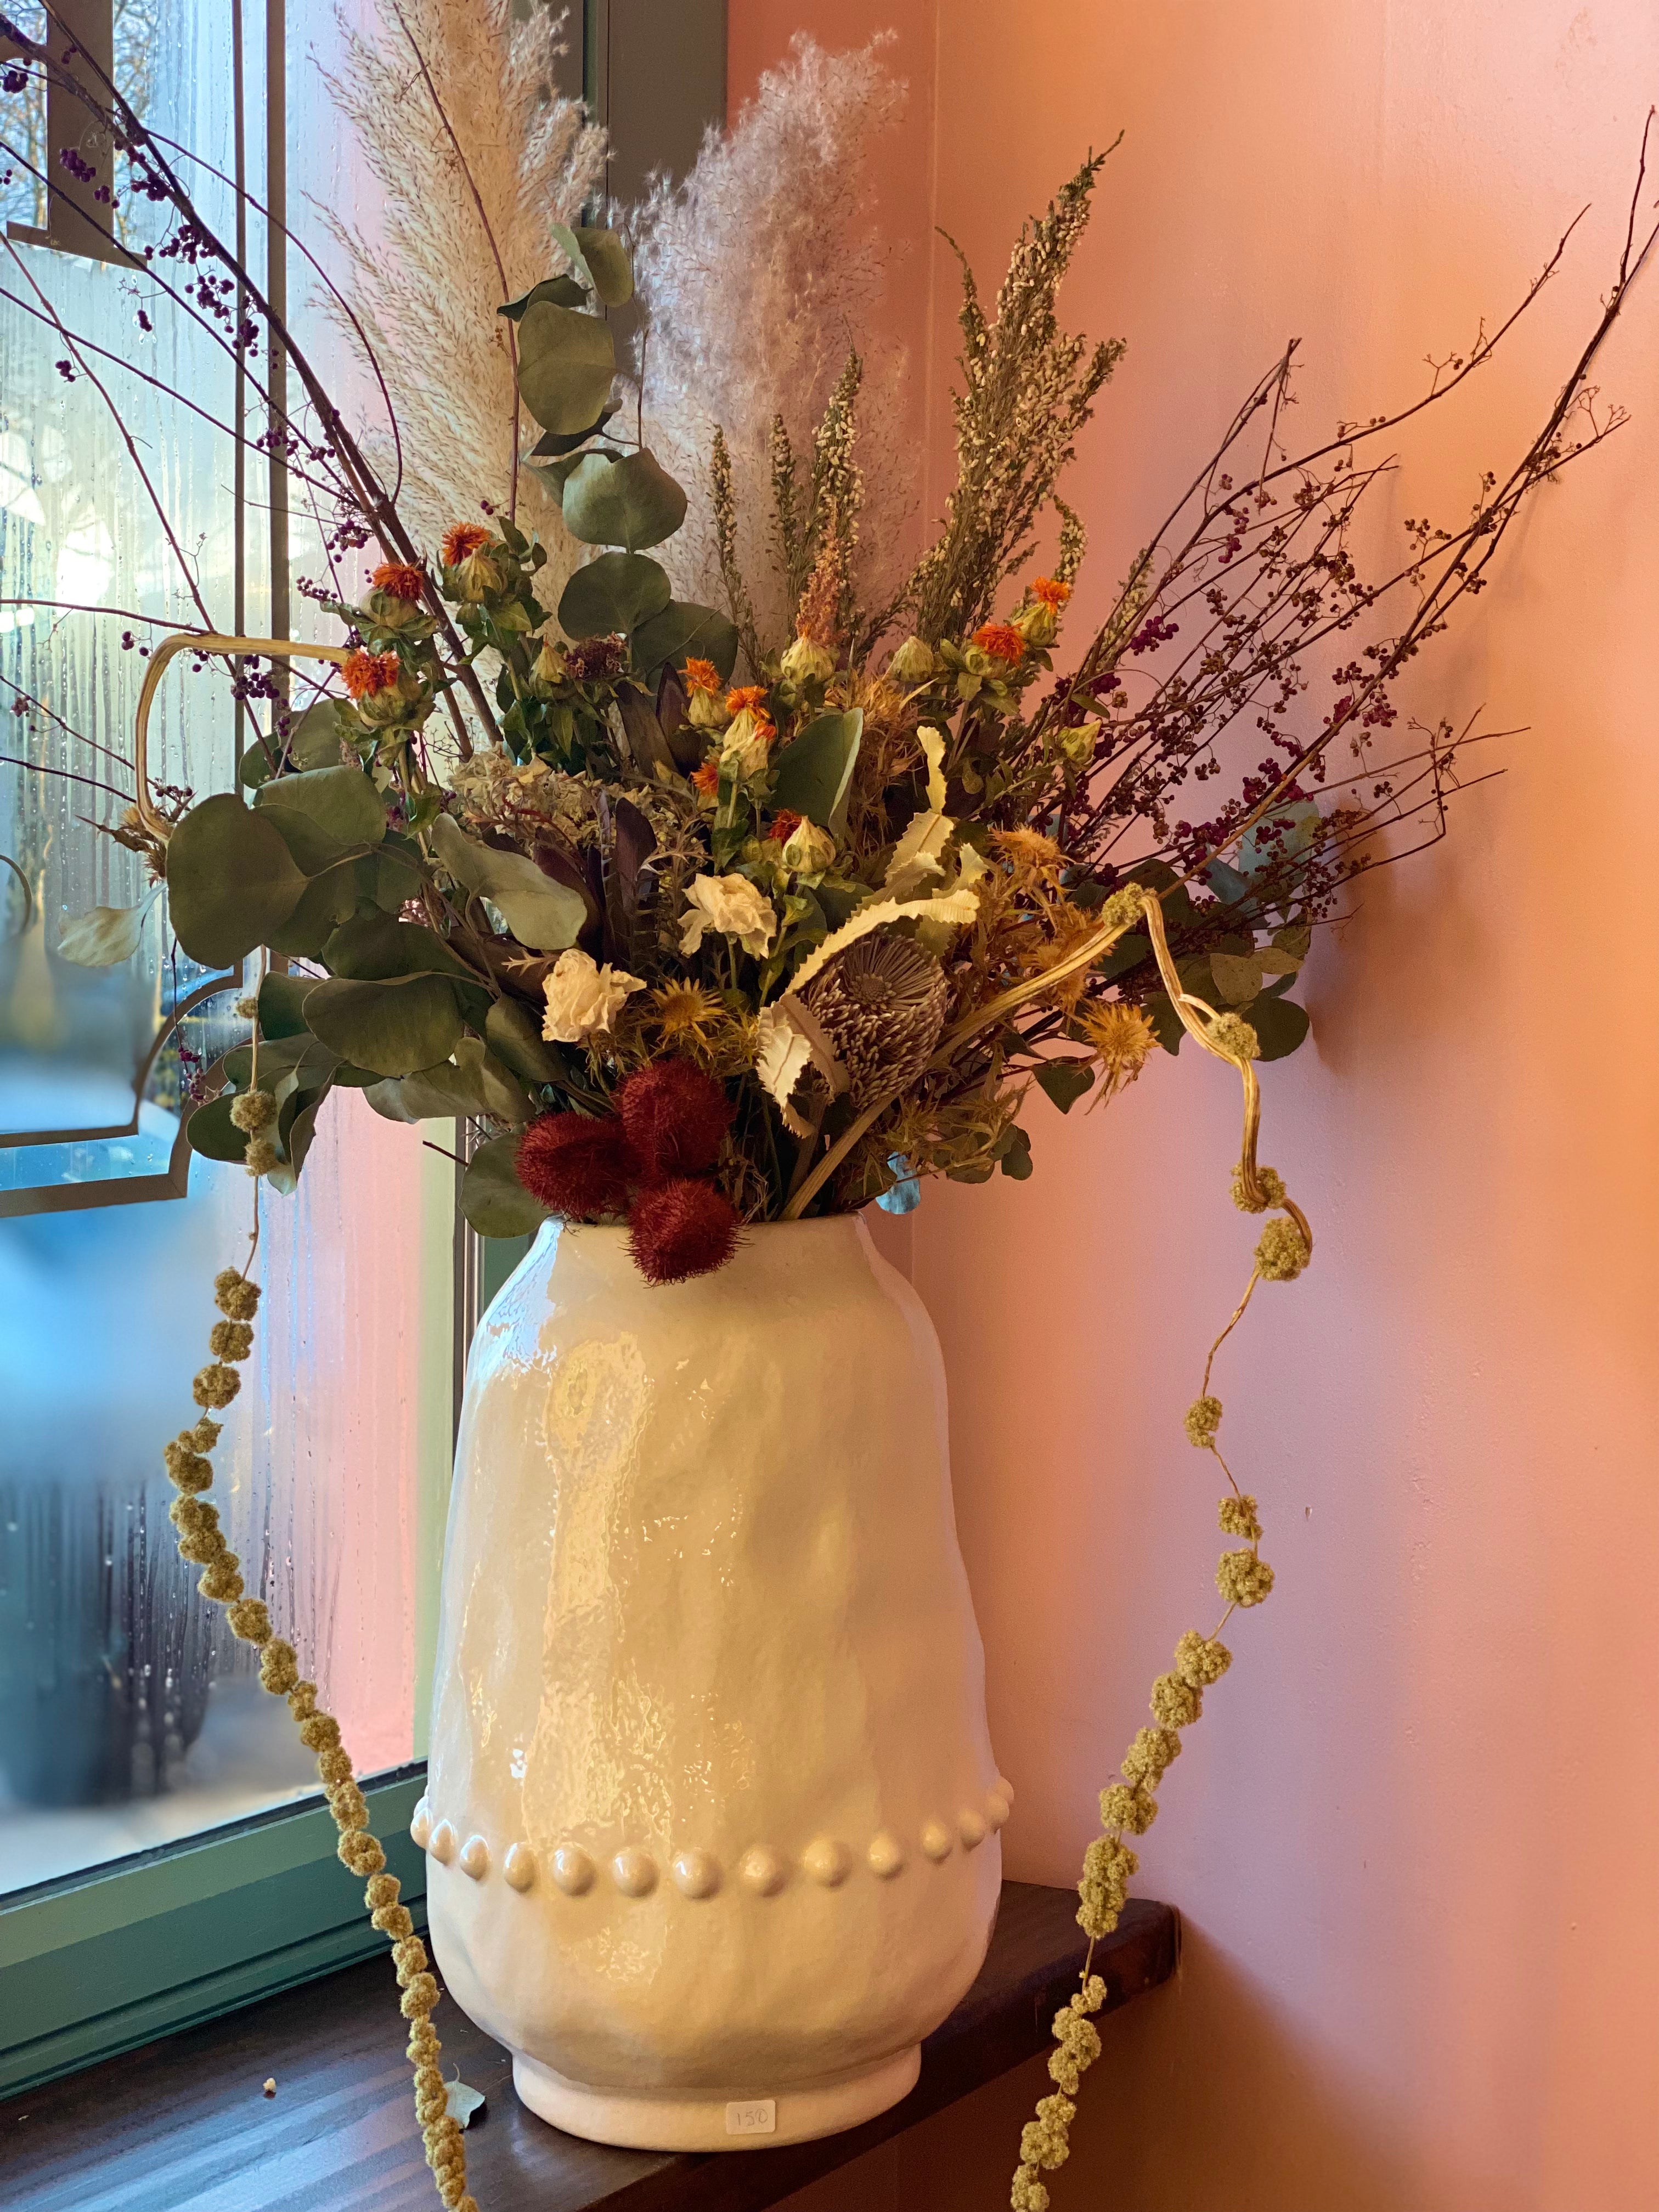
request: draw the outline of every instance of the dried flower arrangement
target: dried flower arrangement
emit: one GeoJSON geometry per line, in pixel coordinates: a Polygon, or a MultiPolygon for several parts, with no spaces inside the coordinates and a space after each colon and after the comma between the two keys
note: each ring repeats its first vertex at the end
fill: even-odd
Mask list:
{"type": "MultiPolygon", "coordinates": [[[[1068,333],[1056,305],[1105,157],[1091,157],[1022,234],[990,308],[964,266],[956,483],[937,534],[906,574],[886,578],[863,559],[862,359],[848,354],[805,437],[775,410],[757,468],[757,419],[708,428],[703,512],[676,555],[689,495],[647,442],[645,392],[622,404],[610,310],[631,298],[634,258],[612,229],[548,222],[564,264],[498,306],[513,372],[499,398],[507,499],[452,523],[428,559],[383,473],[249,273],[202,217],[170,153],[86,66],[3,25],[32,69],[70,84],[125,155],[131,189],[171,207],[192,262],[228,271],[294,366],[311,414],[285,433],[290,466],[331,512],[331,580],[311,595],[341,623],[343,642],[306,646],[198,629],[155,651],[138,710],[138,800],[115,833],[148,859],[184,951],[215,970],[258,962],[250,1036],[188,1126],[196,1149],[292,1191],[326,1097],[346,1085],[391,1118],[462,1117],[477,1133],[461,1202],[483,1234],[514,1234],[547,1218],[627,1223],[641,1274],[665,1285],[719,1267],[750,1225],[913,1200],[921,1177],[1030,1174],[1027,1101],[1107,1102],[1186,1036],[1239,1072],[1246,1103],[1234,1200],[1266,1223],[1246,1292],[1304,1271],[1313,1237],[1279,1175],[1255,1162],[1259,1063],[1297,1049],[1309,1018],[1290,994],[1317,928],[1401,822],[1443,835],[1462,740],[1443,723],[1379,760],[1401,670],[1487,580],[1496,550],[1530,493],[1618,427],[1594,407],[1589,371],[1655,240],[1630,237],[1602,314],[1535,439],[1455,525],[1413,524],[1391,568],[1362,570],[1352,526],[1394,431],[1473,375],[1516,319],[1440,370],[1425,398],[1296,452],[1284,440],[1291,350],[1250,393],[1063,675],[1054,659],[1085,544],[1058,483],[1121,349],[1068,333]],[[237,793],[159,802],[144,779],[147,716],[167,665],[180,651],[247,668],[250,655],[338,670],[300,707],[276,689],[237,793]],[[516,519],[521,473],[579,567],[516,519]],[[1177,810],[1224,770],[1237,787],[1201,821],[1177,810]],[[1255,731],[1266,751],[1241,774],[1231,741],[1255,731]],[[380,554],[359,590],[346,568],[371,543],[380,554]],[[1334,686],[1325,712],[1307,704],[1315,674],[1334,686]],[[1052,514],[1054,555],[1040,574],[1036,549],[1052,514]]],[[[242,1578],[207,1499],[216,1410],[234,1396],[258,1297],[246,1267],[222,1274],[198,1421],[167,1449],[181,1548],[301,1723],[376,1925],[392,1937],[428,2153],[445,2203],[474,2212],[428,2018],[438,1991],[331,1721],[242,1578]]],[[[1161,1779],[1230,1656],[1216,1630],[1184,1635],[1102,1808],[1078,1914],[1092,1945],[1115,1924],[1161,1779]]],[[[1054,2090],[1025,2133],[1012,2203],[1044,2212],[1104,1991],[1086,1961],[1079,1993],[1055,2021],[1054,2090]]],[[[1223,1464],[1222,1620],[1271,1590],[1256,1505],[1223,1464]]],[[[639,258],[659,303],[707,179],[645,210],[639,258]]],[[[468,155],[405,15],[385,4],[410,45],[463,184],[468,155]]],[[[1187,1434],[1215,1456],[1221,1413],[1207,1365],[1187,1434]]],[[[116,957],[131,936],[116,916],[82,932],[83,954],[116,957]]],[[[371,332],[342,301],[341,315],[379,374],[371,332]]],[[[484,198],[468,195],[508,289],[484,198]]],[[[679,458],[692,409],[678,370],[679,458]]],[[[817,329],[790,339],[823,372],[817,329]]],[[[498,454],[465,455],[493,483],[498,454]]]]}

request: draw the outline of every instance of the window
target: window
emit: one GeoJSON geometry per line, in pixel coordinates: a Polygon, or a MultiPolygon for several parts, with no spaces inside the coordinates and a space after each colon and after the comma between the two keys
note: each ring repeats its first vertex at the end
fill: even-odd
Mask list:
{"type": "MultiPolygon", "coordinates": [[[[298,487],[230,430],[260,431],[265,363],[246,375],[132,258],[168,234],[143,200],[111,204],[112,163],[72,106],[13,71],[0,37],[0,1965],[10,2000],[0,2031],[0,2093],[337,1962],[373,1945],[305,1752],[175,1555],[159,1447],[191,1417],[190,1376],[204,1358],[212,1274],[246,1249],[253,1188],[239,1169],[191,1158],[179,1132],[193,1094],[246,1030],[233,1011],[243,979],[193,969],[167,937],[137,857],[106,834],[131,795],[130,736],[149,643],[181,625],[302,635],[311,611],[292,580],[321,565],[318,527],[298,487]],[[64,926],[92,905],[145,909],[133,958],[89,969],[59,957],[64,926]]],[[[419,1904],[424,1862],[398,1838],[417,1793],[459,1370],[471,1312],[515,1257],[458,1229],[453,1160],[348,1094],[331,1102],[296,1197],[262,1199],[263,1327],[216,1459],[215,1490],[231,1541],[337,1712],[410,1902],[419,1904]]],[[[281,216],[307,196],[348,205],[355,186],[317,75],[284,64],[336,33],[329,0],[9,0],[25,36],[54,26],[114,76],[150,126],[193,153],[200,198],[281,296],[288,283],[281,216]]],[[[647,144],[684,167],[724,94],[723,10],[677,9],[674,51],[647,46],[644,0],[591,0],[580,51],[633,185],[647,144]]],[[[234,787],[250,721],[222,672],[172,671],[151,719],[153,775],[198,793],[234,787]]],[[[296,277],[289,310],[303,330],[309,313],[296,277]]]]}

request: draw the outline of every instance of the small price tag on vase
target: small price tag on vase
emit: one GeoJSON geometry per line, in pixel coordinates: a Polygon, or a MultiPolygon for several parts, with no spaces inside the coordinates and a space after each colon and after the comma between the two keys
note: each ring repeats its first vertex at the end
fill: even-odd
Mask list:
{"type": "Polygon", "coordinates": [[[726,2131],[728,2136],[738,2136],[771,2135],[776,2131],[775,2100],[765,2099],[728,2102],[726,2110],[726,2131]]]}

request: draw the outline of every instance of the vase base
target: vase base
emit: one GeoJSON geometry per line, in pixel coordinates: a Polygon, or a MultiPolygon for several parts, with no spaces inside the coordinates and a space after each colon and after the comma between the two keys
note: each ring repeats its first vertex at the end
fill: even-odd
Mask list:
{"type": "Polygon", "coordinates": [[[514,2084],[520,2100],[538,2116],[564,2131],[596,2142],[631,2148],[706,2152],[768,2148],[814,2139],[848,2129],[891,2108],[914,2087],[920,2070],[919,2045],[867,2069],[819,2082],[784,2088],[768,2097],[749,2094],[731,2100],[717,2095],[633,2094],[589,2088],[520,2053],[513,2056],[514,2084]]]}

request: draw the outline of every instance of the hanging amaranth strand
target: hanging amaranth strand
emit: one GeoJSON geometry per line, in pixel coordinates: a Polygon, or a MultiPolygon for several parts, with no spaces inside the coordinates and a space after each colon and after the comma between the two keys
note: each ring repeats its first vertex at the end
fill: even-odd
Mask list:
{"type": "Polygon", "coordinates": [[[246,1595],[240,1559],[228,1547],[216,1507],[204,1497],[212,1482],[211,1454],[222,1431],[212,1414],[231,1405],[241,1388],[237,1366],[251,1355],[260,1289],[247,1279],[259,1242],[258,1181],[281,1158],[267,1134],[277,1118],[276,1101],[258,1082],[257,999],[246,999],[237,1009],[254,1021],[250,1086],[232,1106],[232,1120],[249,1136],[246,1164],[255,1182],[255,1218],[248,1259],[242,1268],[227,1267],[215,1279],[215,1302],[223,1317],[210,1330],[209,1346],[214,1359],[195,1376],[191,1392],[203,1416],[163,1449],[167,1476],[179,1494],[170,1509],[180,1558],[204,1569],[197,1587],[204,1597],[224,1607],[233,1634],[258,1651],[260,1686],[271,1695],[285,1697],[302,1741],[312,1752],[339,1836],[337,1856],[351,1872],[367,1881],[364,1898],[374,1926],[389,1938],[401,1995],[400,2010],[410,2027],[406,2052],[413,2066],[416,2112],[440,2197],[450,2212],[479,2212],[476,2199],[467,2192],[461,2123],[450,2114],[439,2060],[441,2045],[430,2021],[441,1991],[381,1844],[368,1828],[368,1811],[336,1719],[318,1706],[316,1684],[301,1678],[295,1646],[275,1635],[265,1603],[246,1595]]]}
{"type": "Polygon", "coordinates": [[[1190,1444],[1213,1454],[1230,1486],[1218,1510],[1221,1531],[1243,1540],[1243,1547],[1221,1554],[1215,1583],[1226,1609],[1209,1637],[1189,1629],[1176,1644],[1173,1668],[1154,1680],[1150,1703],[1155,1725],[1139,1729],[1114,1782],[1100,1793],[1103,1832],[1085,1850],[1077,1919],[1090,1939],[1078,1991],[1054,2018],[1048,2071],[1055,2090],[1037,2102],[1035,2118],[1024,2125],[1009,2200],[1014,2212],[1048,2212],[1051,2193],[1040,2176],[1066,2162],[1081,2076],[1101,2054],[1101,2039],[1091,2018],[1106,2001],[1106,1984],[1092,1970],[1095,1945],[1115,1929],[1139,1862],[1125,1836],[1146,1834],[1158,1814],[1157,1786],[1182,1749],[1181,1730],[1201,1717],[1203,1692],[1226,1672],[1232,1656],[1219,1636],[1234,1610],[1258,1606],[1273,1588],[1273,1570],[1259,1554],[1261,1529],[1255,1498],[1241,1491],[1216,1445],[1224,1407],[1209,1390],[1215,1355],[1244,1314],[1258,1282],[1293,1280],[1312,1257],[1312,1231],[1276,1171],[1256,1163],[1261,1092],[1253,1063],[1258,1050],[1255,1034],[1238,1015],[1219,1012],[1183,990],[1170,955],[1159,901],[1147,893],[1143,909],[1163,980],[1184,1027],[1205,1050],[1238,1068],[1245,1093],[1243,1142],[1231,1188],[1235,1204],[1244,1212],[1279,1212],[1261,1231],[1244,1295],[1209,1352],[1200,1393],[1183,1420],[1190,1444]]]}

